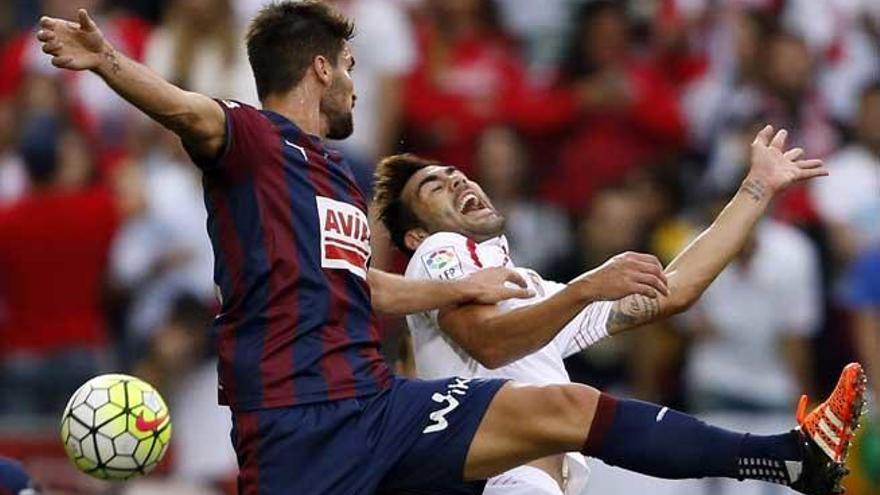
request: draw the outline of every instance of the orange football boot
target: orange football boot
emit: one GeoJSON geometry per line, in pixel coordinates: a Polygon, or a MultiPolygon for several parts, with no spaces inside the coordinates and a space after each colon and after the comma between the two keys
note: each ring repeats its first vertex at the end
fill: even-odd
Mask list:
{"type": "Polygon", "coordinates": [[[828,495],[844,493],[840,482],[848,472],[844,465],[850,445],[856,430],[859,426],[859,419],[864,410],[867,379],[861,364],[851,363],[845,367],[834,390],[826,400],[806,414],[808,399],[806,395],[801,397],[798,406],[796,416],[799,427],[795,430],[801,435],[801,444],[804,450],[803,472],[791,486],[802,493],[818,495],[828,495]]]}

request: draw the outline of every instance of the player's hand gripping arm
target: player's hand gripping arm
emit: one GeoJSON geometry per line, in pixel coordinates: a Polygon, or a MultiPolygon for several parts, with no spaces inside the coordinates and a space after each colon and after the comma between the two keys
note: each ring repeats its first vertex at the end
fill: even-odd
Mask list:
{"type": "Polygon", "coordinates": [[[619,299],[630,294],[638,294],[647,299],[655,298],[660,294],[667,294],[666,279],[659,261],[651,255],[634,253],[624,253],[609,260],[604,264],[573,281],[563,290],[540,302],[505,312],[495,305],[475,304],[446,308],[441,311],[438,318],[440,328],[470,355],[487,368],[492,369],[503,366],[539,350],[546,345],[581,311],[593,301],[619,299]]]}
{"type": "Polygon", "coordinates": [[[392,315],[404,315],[418,313],[455,305],[470,303],[491,304],[507,299],[532,297],[532,293],[525,288],[526,284],[520,275],[512,270],[501,268],[490,268],[475,273],[463,279],[451,281],[414,280],[375,269],[368,270],[368,281],[371,290],[373,307],[380,312],[392,315]],[[507,282],[514,283],[517,287],[505,286],[507,282]]]}
{"type": "Polygon", "coordinates": [[[48,17],[41,18],[37,39],[41,42],[43,51],[52,56],[52,64],[57,67],[72,70],[90,70],[99,75],[118,94],[152,118],[180,136],[190,150],[205,157],[213,157],[219,154],[225,138],[225,115],[217,103],[207,96],[183,90],[167,82],[150,69],[122,55],[108,42],[84,9],[79,9],[77,22],[48,17]]]}
{"type": "Polygon", "coordinates": [[[635,327],[659,318],[684,311],[696,301],[709,285],[741,250],[752,230],[775,195],[793,183],[829,174],[821,161],[815,159],[799,160],[804,151],[799,148],[784,151],[787,132],[781,129],[774,136],[772,127],[768,125],[758,133],[751,146],[751,167],[740,188],[715,221],[681,252],[665,270],[669,285],[669,295],[652,299],[638,294],[628,296],[614,303],[609,317],[607,331],[612,334],[635,327]]]}

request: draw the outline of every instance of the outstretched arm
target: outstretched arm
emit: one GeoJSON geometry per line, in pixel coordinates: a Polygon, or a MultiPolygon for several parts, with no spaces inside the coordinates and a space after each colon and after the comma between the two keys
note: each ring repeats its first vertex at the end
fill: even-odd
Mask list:
{"type": "Polygon", "coordinates": [[[829,174],[820,160],[798,160],[804,151],[798,147],[784,152],[787,131],[781,130],[774,135],[772,126],[766,126],[757,136],[751,146],[751,167],[739,190],[711,225],[683,250],[665,270],[669,286],[669,295],[652,299],[638,294],[628,296],[616,302],[611,311],[607,326],[609,334],[620,332],[666,316],[684,311],[696,301],[709,285],[741,250],[752,230],[767,208],[773,197],[793,183],[829,174]]]}
{"type": "Polygon", "coordinates": [[[453,281],[411,280],[402,276],[375,269],[368,270],[368,281],[371,290],[373,307],[380,312],[391,315],[404,315],[418,313],[446,307],[469,303],[492,304],[506,299],[531,297],[531,292],[525,288],[526,284],[522,277],[514,271],[503,268],[490,268],[473,274],[465,278],[453,281]],[[513,283],[515,287],[506,286],[507,282],[513,283]]]}
{"type": "Polygon", "coordinates": [[[218,155],[223,145],[225,136],[225,115],[217,103],[207,96],[183,90],[169,83],[147,67],[132,60],[117,51],[106,39],[85,10],[80,8],[77,22],[48,17],[41,18],[37,38],[42,44],[42,50],[52,56],[52,64],[57,67],[72,70],[90,70],[102,77],[107,84],[122,97],[162,125],[179,135],[189,149],[198,155],[211,158],[218,155]]]}

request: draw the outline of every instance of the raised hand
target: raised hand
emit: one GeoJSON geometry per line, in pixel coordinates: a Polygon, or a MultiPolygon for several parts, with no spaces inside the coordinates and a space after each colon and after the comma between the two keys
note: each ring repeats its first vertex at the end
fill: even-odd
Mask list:
{"type": "Polygon", "coordinates": [[[632,252],[626,252],[613,257],[597,268],[588,272],[574,280],[572,284],[581,284],[599,300],[617,300],[632,294],[639,294],[652,298],[669,294],[667,279],[660,261],[654,255],[632,252]]]}
{"type": "Polygon", "coordinates": [[[802,148],[792,148],[786,152],[785,147],[787,132],[784,128],[774,134],[773,126],[767,125],[757,135],[751,146],[751,166],[742,190],[749,194],[755,201],[761,201],[797,182],[829,174],[820,159],[800,159],[804,152],[802,148]]]}
{"type": "Polygon", "coordinates": [[[85,10],[81,8],[78,12],[78,22],[74,22],[45,16],[40,19],[40,28],[36,35],[42,46],[42,50],[53,57],[51,62],[56,67],[74,70],[95,70],[107,59],[113,65],[115,53],[107,44],[101,32],[85,10]]]}

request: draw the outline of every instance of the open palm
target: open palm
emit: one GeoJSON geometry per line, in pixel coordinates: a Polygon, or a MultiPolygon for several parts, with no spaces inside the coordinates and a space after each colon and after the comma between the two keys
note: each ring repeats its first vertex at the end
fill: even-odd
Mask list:
{"type": "Polygon", "coordinates": [[[37,39],[42,43],[42,51],[52,56],[52,64],[60,68],[75,70],[83,70],[96,69],[102,61],[102,52],[106,47],[103,35],[84,9],[79,9],[78,14],[78,23],[50,17],[42,17],[40,21],[40,29],[37,33],[37,39]]]}
{"type": "Polygon", "coordinates": [[[788,132],[783,128],[774,134],[773,126],[767,125],[757,135],[751,146],[751,167],[748,175],[758,180],[773,193],[784,189],[794,183],[815,177],[829,175],[820,159],[800,159],[804,152],[802,148],[795,148],[785,151],[785,143],[788,132]]]}

